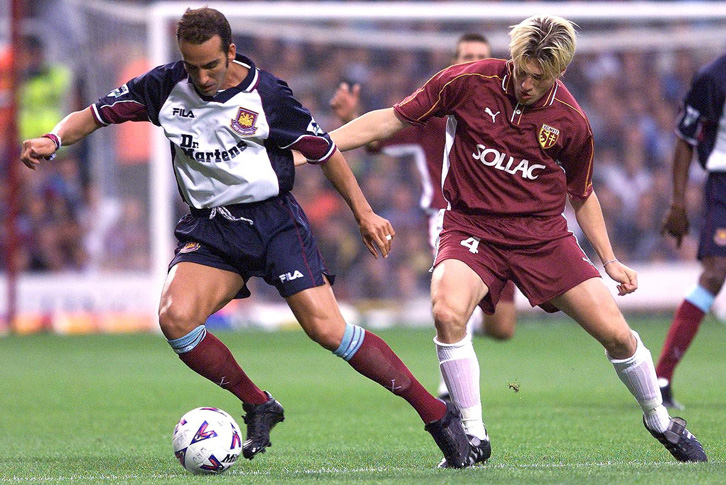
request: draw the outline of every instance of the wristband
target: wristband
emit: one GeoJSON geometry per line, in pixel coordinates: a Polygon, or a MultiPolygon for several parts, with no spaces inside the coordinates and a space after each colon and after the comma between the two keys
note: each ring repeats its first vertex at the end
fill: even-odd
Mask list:
{"type": "Polygon", "coordinates": [[[47,133],[41,136],[42,137],[47,138],[52,140],[53,141],[55,145],[56,151],[60,149],[62,145],[61,139],[55,134],[51,133],[47,133]]]}
{"type": "Polygon", "coordinates": [[[618,260],[617,258],[614,258],[610,260],[603,263],[603,268],[609,264],[615,262],[619,261],[618,260]]]}

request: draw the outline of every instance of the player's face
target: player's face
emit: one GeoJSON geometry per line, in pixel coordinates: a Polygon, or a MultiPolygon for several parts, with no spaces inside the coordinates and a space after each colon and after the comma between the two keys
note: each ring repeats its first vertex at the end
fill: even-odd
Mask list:
{"type": "Polygon", "coordinates": [[[227,53],[221,49],[221,37],[216,35],[200,45],[182,41],[179,45],[185,68],[196,88],[205,96],[213,96],[220,90],[224,89],[230,62],[235,56],[236,47],[232,43],[227,53]]]}
{"type": "Polygon", "coordinates": [[[478,41],[462,41],[457,46],[457,55],[452,64],[458,64],[475,61],[491,57],[491,51],[490,46],[486,43],[478,41]]]}
{"type": "Polygon", "coordinates": [[[551,79],[545,76],[539,66],[534,61],[524,61],[523,65],[513,65],[513,71],[514,89],[516,98],[519,103],[525,105],[531,105],[541,98],[544,94],[550,90],[556,79],[551,79]]]}

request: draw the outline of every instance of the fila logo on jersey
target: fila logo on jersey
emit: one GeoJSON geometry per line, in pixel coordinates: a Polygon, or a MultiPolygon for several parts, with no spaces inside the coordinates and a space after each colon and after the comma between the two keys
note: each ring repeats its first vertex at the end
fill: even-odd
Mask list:
{"type": "Polygon", "coordinates": [[[487,148],[485,145],[477,144],[477,153],[472,154],[473,158],[480,161],[485,165],[508,173],[514,175],[521,171],[521,177],[527,180],[536,180],[541,170],[547,167],[541,164],[531,164],[528,160],[523,159],[517,163],[515,159],[511,156],[492,148],[487,148]]]}
{"type": "Polygon", "coordinates": [[[492,123],[495,123],[496,120],[496,116],[500,114],[500,111],[497,111],[497,113],[493,113],[489,107],[486,107],[485,112],[486,113],[492,118],[492,123]]]}
{"type": "Polygon", "coordinates": [[[242,135],[253,135],[256,131],[255,123],[258,116],[258,113],[240,107],[235,118],[231,122],[231,128],[238,133],[242,135]]]}
{"type": "Polygon", "coordinates": [[[172,111],[172,116],[177,116],[183,118],[195,118],[195,117],[192,110],[187,111],[183,108],[173,108],[172,111]]]}
{"type": "Polygon", "coordinates": [[[295,271],[291,273],[289,272],[279,275],[279,278],[281,282],[291,281],[297,279],[304,276],[303,275],[303,274],[297,270],[295,270],[295,271]]]}
{"type": "Polygon", "coordinates": [[[555,145],[558,139],[560,132],[559,130],[543,123],[538,135],[538,139],[540,146],[544,149],[548,149],[555,145]]]}

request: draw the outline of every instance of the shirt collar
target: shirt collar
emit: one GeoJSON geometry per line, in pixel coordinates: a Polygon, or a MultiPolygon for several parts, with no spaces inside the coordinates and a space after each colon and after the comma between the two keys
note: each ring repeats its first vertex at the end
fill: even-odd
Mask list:
{"type": "MultiPolygon", "coordinates": [[[[554,101],[560,81],[556,80],[548,92],[546,93],[534,103],[527,106],[527,109],[534,109],[546,107],[552,105],[554,101]]],[[[508,60],[506,64],[506,71],[502,81],[502,90],[517,103],[516,97],[514,93],[513,78],[513,72],[512,74],[513,65],[512,60],[508,60]]]]}

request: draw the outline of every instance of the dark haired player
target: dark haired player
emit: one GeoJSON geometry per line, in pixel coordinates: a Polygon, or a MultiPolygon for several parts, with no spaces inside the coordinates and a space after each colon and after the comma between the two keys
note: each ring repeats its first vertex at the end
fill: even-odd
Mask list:
{"type": "Polygon", "coordinates": [[[227,18],[215,9],[188,9],[178,24],[177,39],[183,60],[157,67],[119,87],[88,108],[68,115],[49,134],[23,142],[21,159],[30,169],[51,156],[63,145],[72,145],[102,126],[129,121],[149,121],[163,128],[170,143],[174,171],[180,194],[191,210],[178,222],[175,233],[179,242],[162,293],[159,311],[159,324],[171,347],[189,368],[239,397],[246,413],[247,439],[243,445],[243,455],[250,460],[270,445],[270,430],[284,419],[283,408],[270,394],[255,385],[237,363],[228,348],[205,328],[206,319],[232,299],[250,296],[245,281],[256,275],[277,288],[310,338],[349,363],[357,371],[411,403],[449,462],[458,467],[468,466],[470,449],[457,409],[429,394],[385,342],[374,334],[344,321],[331,288],[333,277],[329,275],[302,210],[290,192],[294,178],[292,148],[302,153],[309,162],[321,165],[322,170],[348,204],[359,225],[363,241],[373,255],[388,255],[394,233],[388,221],[373,213],[341,153],[304,107],[294,98],[287,84],[236,52],[227,18]]]}
{"type": "Polygon", "coordinates": [[[671,205],[663,221],[662,232],[675,237],[678,247],[689,228],[686,206],[686,188],[691,163],[695,150],[700,164],[708,173],[705,189],[705,207],[697,259],[701,261],[702,271],[695,287],[687,294],[677,310],[665,340],[656,369],[665,406],[680,409],[684,407],[673,399],[671,383],[675,368],[691,344],[705,316],[710,311],[716,296],[721,290],[726,279],[726,117],[723,112],[726,105],[726,55],[722,55],[699,70],[693,80],[689,91],[685,97],[676,128],[677,139],[673,159],[673,191],[671,205]]]}

